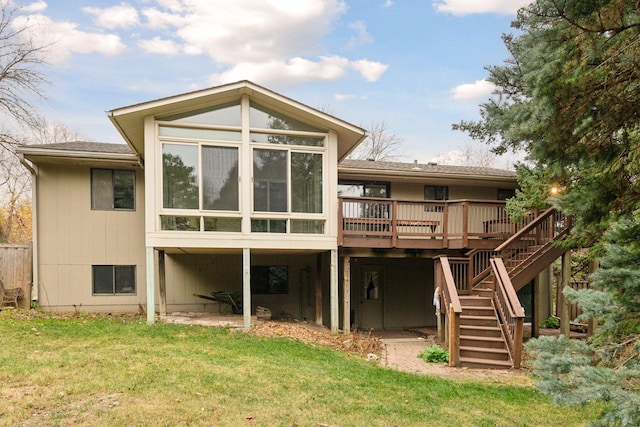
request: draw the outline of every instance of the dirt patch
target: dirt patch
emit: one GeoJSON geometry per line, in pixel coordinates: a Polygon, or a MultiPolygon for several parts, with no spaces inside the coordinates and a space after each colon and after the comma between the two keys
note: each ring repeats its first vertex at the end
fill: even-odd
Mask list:
{"type": "Polygon", "coordinates": [[[383,349],[383,344],[381,340],[370,333],[361,333],[357,332],[350,335],[333,335],[328,329],[309,323],[296,323],[269,321],[252,327],[248,332],[252,335],[270,337],[288,338],[298,340],[307,344],[318,345],[331,348],[335,350],[358,354],[362,356],[372,358],[374,354],[376,359],[379,357],[383,349]]]}
{"type": "Polygon", "coordinates": [[[438,376],[457,381],[476,381],[485,383],[506,384],[524,386],[533,386],[533,381],[527,370],[509,370],[462,368],[453,368],[444,363],[429,363],[418,357],[426,347],[437,343],[434,337],[429,337],[407,334],[402,338],[380,338],[369,332],[355,332],[350,335],[334,335],[325,327],[305,322],[288,322],[270,321],[253,327],[247,333],[259,336],[295,339],[313,345],[325,346],[335,350],[358,354],[364,358],[379,360],[380,366],[405,372],[438,376]]]}

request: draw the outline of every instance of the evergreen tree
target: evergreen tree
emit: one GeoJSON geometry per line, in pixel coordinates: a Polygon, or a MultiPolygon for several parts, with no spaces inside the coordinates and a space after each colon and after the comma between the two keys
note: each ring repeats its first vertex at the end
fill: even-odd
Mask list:
{"type": "Polygon", "coordinates": [[[535,357],[534,368],[540,379],[540,387],[559,403],[580,404],[595,400],[608,402],[600,424],[640,426],[640,384],[638,373],[640,290],[640,99],[640,2],[627,0],[537,0],[520,10],[514,23],[515,34],[502,36],[511,56],[503,65],[489,67],[490,79],[497,88],[491,100],[481,106],[481,121],[463,122],[455,126],[474,138],[492,144],[494,151],[525,150],[532,166],[518,168],[521,190],[509,205],[510,212],[516,215],[547,201],[574,217],[575,225],[570,243],[577,246],[594,245],[594,253],[603,254],[599,272],[592,277],[599,290],[573,292],[565,290],[567,297],[579,304],[585,315],[599,317],[601,328],[589,343],[547,337],[532,341],[528,348],[535,357]],[[550,198],[548,190],[553,187],[562,190],[550,198]]]}

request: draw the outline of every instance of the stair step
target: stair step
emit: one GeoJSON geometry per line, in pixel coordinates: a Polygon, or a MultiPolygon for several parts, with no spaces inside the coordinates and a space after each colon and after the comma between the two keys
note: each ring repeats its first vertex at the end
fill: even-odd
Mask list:
{"type": "Polygon", "coordinates": [[[493,360],[477,358],[467,357],[460,357],[460,361],[462,366],[477,368],[488,369],[511,369],[513,366],[511,362],[512,361],[493,360]]]}
{"type": "Polygon", "coordinates": [[[493,289],[489,288],[475,288],[474,291],[477,295],[481,297],[485,297],[491,299],[493,298],[493,289]]]}
{"type": "Polygon", "coordinates": [[[489,317],[487,316],[495,317],[495,311],[493,307],[468,307],[462,306],[462,315],[469,316],[474,316],[489,317]]]}
{"type": "Polygon", "coordinates": [[[502,336],[478,336],[460,335],[460,345],[468,347],[495,348],[505,348],[505,344],[502,336]]]}
{"type": "Polygon", "coordinates": [[[494,316],[482,316],[464,315],[460,315],[460,324],[463,325],[489,326],[498,326],[498,319],[494,316]]]}
{"type": "Polygon", "coordinates": [[[464,307],[491,307],[491,298],[478,296],[479,295],[470,295],[468,296],[461,296],[459,297],[461,305],[464,307]]]}
{"type": "Polygon", "coordinates": [[[464,351],[491,354],[501,355],[505,355],[509,358],[509,351],[505,348],[498,348],[480,347],[476,347],[464,345],[460,345],[460,352],[464,351]]]}
{"type": "Polygon", "coordinates": [[[467,336],[480,337],[489,337],[502,338],[502,333],[500,326],[488,326],[466,325],[460,325],[461,335],[467,336]]]}

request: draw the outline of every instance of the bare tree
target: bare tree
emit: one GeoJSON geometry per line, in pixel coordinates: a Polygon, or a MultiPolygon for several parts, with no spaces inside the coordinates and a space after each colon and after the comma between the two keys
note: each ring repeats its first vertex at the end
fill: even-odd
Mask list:
{"type": "MultiPolygon", "coordinates": [[[[0,0],[0,117],[4,129],[11,129],[15,125],[28,128],[37,126],[40,122],[39,116],[34,106],[29,102],[29,98],[45,98],[39,87],[46,81],[44,75],[38,70],[44,63],[43,55],[47,46],[37,43],[31,30],[30,22],[21,15],[21,9],[10,0],[0,0]]],[[[4,130],[0,132],[0,147],[11,151],[19,141],[11,131],[4,130]]]]}
{"type": "Polygon", "coordinates": [[[403,156],[399,151],[399,147],[403,140],[394,132],[388,130],[385,121],[381,122],[372,122],[367,130],[368,134],[366,139],[350,154],[349,158],[357,160],[392,161],[397,160],[403,156]]]}

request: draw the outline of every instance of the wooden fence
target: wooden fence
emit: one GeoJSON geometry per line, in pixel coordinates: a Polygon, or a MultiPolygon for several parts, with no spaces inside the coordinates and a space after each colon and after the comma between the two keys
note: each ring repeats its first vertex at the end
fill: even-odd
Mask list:
{"type": "Polygon", "coordinates": [[[29,308],[31,299],[32,269],[32,250],[30,245],[12,245],[2,244],[0,247],[0,278],[4,284],[4,288],[22,288],[24,297],[19,303],[21,308],[29,308]]]}

